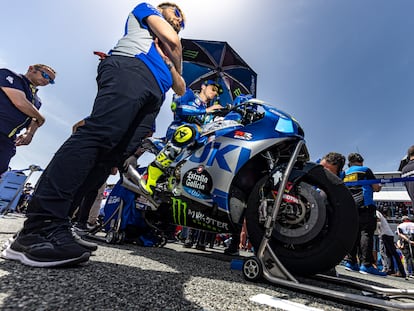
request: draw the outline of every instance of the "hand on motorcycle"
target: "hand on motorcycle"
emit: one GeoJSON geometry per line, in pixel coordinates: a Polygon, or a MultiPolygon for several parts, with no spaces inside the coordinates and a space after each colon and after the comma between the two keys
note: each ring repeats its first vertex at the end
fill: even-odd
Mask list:
{"type": "Polygon", "coordinates": [[[134,153],[134,155],[132,155],[125,160],[123,164],[123,170],[125,173],[128,169],[129,165],[130,165],[134,168],[138,167],[137,166],[137,158],[134,153]]]}
{"type": "Polygon", "coordinates": [[[218,110],[222,110],[224,107],[219,104],[215,104],[211,106],[206,108],[206,112],[209,113],[210,113],[214,112],[218,110]]]}
{"type": "Polygon", "coordinates": [[[224,107],[222,105],[218,104],[214,104],[206,109],[206,112],[211,114],[215,116],[216,117],[224,117],[232,110],[232,106],[230,105],[229,104],[224,107]]]}

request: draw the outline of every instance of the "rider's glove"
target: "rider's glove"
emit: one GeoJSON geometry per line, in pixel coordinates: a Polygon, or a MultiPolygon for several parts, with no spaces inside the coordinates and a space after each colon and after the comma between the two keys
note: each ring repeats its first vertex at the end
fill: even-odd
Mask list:
{"type": "Polygon", "coordinates": [[[138,167],[137,166],[137,158],[135,154],[133,155],[132,155],[125,160],[123,164],[123,170],[125,173],[128,169],[129,165],[130,165],[134,168],[138,167]]]}

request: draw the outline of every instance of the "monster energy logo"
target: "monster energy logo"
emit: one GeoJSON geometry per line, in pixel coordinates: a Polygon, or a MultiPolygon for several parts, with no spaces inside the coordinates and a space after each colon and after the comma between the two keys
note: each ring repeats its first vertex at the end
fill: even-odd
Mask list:
{"type": "Polygon", "coordinates": [[[233,93],[235,96],[236,97],[242,94],[242,90],[241,92],[240,88],[238,88],[234,90],[233,93]]]}
{"type": "Polygon", "coordinates": [[[189,58],[194,59],[198,56],[199,52],[197,51],[187,50],[183,50],[183,58],[189,58]]]}
{"type": "Polygon", "coordinates": [[[219,231],[230,232],[230,230],[227,222],[224,222],[211,218],[200,211],[195,211],[188,208],[188,204],[180,199],[176,198],[172,198],[172,202],[173,222],[178,225],[187,226],[187,217],[190,217],[191,221],[191,225],[197,224],[197,225],[202,227],[210,231],[219,231]]]}
{"type": "Polygon", "coordinates": [[[186,202],[182,201],[181,199],[173,198],[172,197],[172,201],[173,219],[174,223],[185,226],[187,225],[187,214],[186,216],[188,206],[186,202]]]}

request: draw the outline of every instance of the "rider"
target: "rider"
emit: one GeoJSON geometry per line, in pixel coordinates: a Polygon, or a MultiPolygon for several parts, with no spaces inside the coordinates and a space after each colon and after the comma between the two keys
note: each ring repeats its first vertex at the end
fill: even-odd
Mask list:
{"type": "Polygon", "coordinates": [[[156,185],[158,180],[163,174],[165,170],[179,155],[184,148],[197,143],[202,143],[202,138],[200,138],[201,126],[211,121],[213,117],[211,113],[215,111],[224,108],[214,100],[218,95],[222,93],[222,88],[216,81],[208,80],[203,82],[200,92],[194,92],[190,89],[186,90],[185,94],[180,97],[174,97],[171,108],[174,113],[174,120],[167,130],[166,136],[168,141],[164,148],[160,151],[153,162],[148,166],[147,173],[147,180],[141,179],[140,186],[143,191],[151,195],[153,194],[153,189],[156,185]]]}

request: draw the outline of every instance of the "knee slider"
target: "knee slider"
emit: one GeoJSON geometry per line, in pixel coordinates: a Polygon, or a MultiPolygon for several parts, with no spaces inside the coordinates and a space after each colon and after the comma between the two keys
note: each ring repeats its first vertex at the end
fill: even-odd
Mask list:
{"type": "Polygon", "coordinates": [[[179,126],[175,131],[172,138],[172,143],[177,146],[180,147],[186,146],[194,141],[196,132],[194,128],[188,125],[184,124],[184,125],[179,126]]]}

